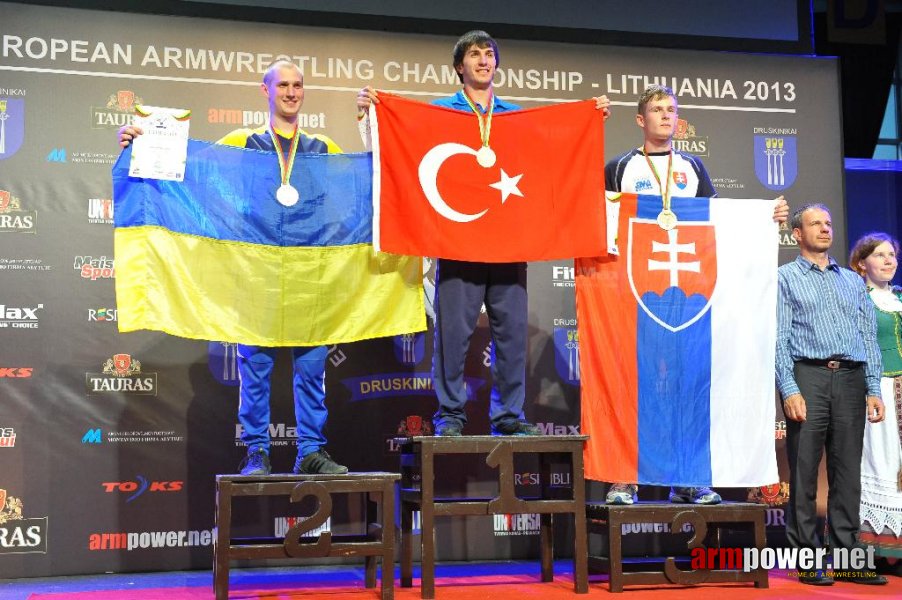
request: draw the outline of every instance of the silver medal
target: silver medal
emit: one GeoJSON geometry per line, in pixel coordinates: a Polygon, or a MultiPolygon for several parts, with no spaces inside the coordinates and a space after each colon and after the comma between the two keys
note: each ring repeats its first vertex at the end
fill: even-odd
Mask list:
{"type": "Polygon", "coordinates": [[[476,157],[478,164],[484,168],[490,168],[495,164],[496,160],[495,152],[488,146],[483,146],[476,152],[476,157]]]}
{"type": "Polygon", "coordinates": [[[299,193],[294,187],[288,184],[283,184],[277,189],[276,196],[277,201],[284,206],[289,207],[295,205],[299,198],[299,193]]]}

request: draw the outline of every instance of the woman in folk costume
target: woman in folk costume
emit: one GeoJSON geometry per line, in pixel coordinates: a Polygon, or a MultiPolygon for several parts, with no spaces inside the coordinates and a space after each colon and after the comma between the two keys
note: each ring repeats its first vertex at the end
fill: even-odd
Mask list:
{"type": "MultiPolygon", "coordinates": [[[[864,277],[871,298],[877,309],[877,335],[883,362],[881,388],[887,415],[882,423],[866,423],[861,469],[862,485],[860,510],[861,530],[860,536],[861,542],[875,547],[878,557],[902,559],[902,447],[899,442],[902,431],[902,289],[891,284],[898,266],[899,242],[887,234],[877,232],[864,235],[855,245],[850,255],[849,266],[864,277]]],[[[902,573],[897,563],[896,573],[902,573]]]]}

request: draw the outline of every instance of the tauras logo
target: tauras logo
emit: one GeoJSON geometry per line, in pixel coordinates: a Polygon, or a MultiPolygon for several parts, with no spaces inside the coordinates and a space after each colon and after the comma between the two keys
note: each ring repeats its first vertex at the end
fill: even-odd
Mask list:
{"type": "Polygon", "coordinates": [[[8,191],[4,190],[0,190],[0,233],[35,233],[36,211],[25,211],[21,209],[21,202],[8,191]]]}
{"type": "Polygon", "coordinates": [[[103,364],[103,373],[86,373],[86,390],[87,394],[124,393],[138,395],[156,395],[157,383],[157,373],[141,373],[141,363],[133,358],[128,354],[115,354],[103,364]]]}
{"type": "Polygon", "coordinates": [[[108,97],[105,107],[92,107],[92,128],[98,129],[103,128],[118,128],[122,126],[132,124],[135,117],[135,105],[143,104],[143,100],[130,90],[120,90],[108,97]]]}
{"type": "Polygon", "coordinates": [[[5,489],[0,489],[0,554],[47,553],[47,541],[48,521],[47,517],[35,518],[23,518],[23,504],[21,499],[8,495],[5,489]]]}

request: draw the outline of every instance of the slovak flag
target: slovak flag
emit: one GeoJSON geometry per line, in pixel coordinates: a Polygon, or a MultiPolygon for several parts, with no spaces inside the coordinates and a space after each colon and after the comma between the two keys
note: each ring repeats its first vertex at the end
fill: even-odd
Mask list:
{"type": "Polygon", "coordinates": [[[750,487],[778,482],[774,437],[775,419],[774,390],[777,284],[777,231],[772,219],[772,201],[673,197],[671,207],[679,222],[667,232],[655,222],[662,208],[661,197],[621,194],[618,228],[619,255],[576,260],[576,292],[581,374],[581,433],[590,436],[585,449],[585,473],[589,480],[660,485],[750,487]]]}
{"type": "Polygon", "coordinates": [[[604,139],[603,116],[591,100],[546,107],[497,113],[492,116],[489,144],[494,156],[489,160],[480,160],[481,137],[476,114],[409,100],[380,91],[380,102],[371,108],[370,117],[373,145],[373,244],[376,250],[404,255],[414,255],[480,262],[518,262],[605,255],[606,251],[604,183],[604,139]]]}

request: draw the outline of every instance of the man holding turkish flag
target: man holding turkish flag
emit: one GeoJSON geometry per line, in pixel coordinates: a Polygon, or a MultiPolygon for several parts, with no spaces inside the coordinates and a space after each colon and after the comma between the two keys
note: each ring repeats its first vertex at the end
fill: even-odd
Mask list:
{"type": "Polygon", "coordinates": [[[497,44],[485,31],[470,31],[459,39],[453,51],[453,64],[464,89],[429,106],[365,88],[358,95],[358,115],[371,135],[374,155],[374,247],[388,252],[438,257],[434,306],[436,315],[433,377],[440,408],[433,418],[436,435],[459,436],[466,422],[464,362],[483,302],[488,313],[493,343],[493,387],[489,412],[493,435],[539,435],[540,430],[524,418],[527,329],[526,261],[605,255],[603,121],[609,114],[607,97],[546,108],[524,110],[493,95],[493,79],[500,60],[497,44]]]}
{"type": "Polygon", "coordinates": [[[513,105],[497,97],[492,117],[483,116],[483,132],[490,130],[490,138],[480,141],[478,122],[466,101],[473,100],[462,92],[453,97],[449,108],[413,101],[383,92],[371,123],[373,130],[374,203],[374,245],[378,250],[405,255],[436,256],[440,258],[497,263],[596,256],[604,253],[604,239],[603,162],[603,121],[591,100],[511,112],[513,105]]]}

